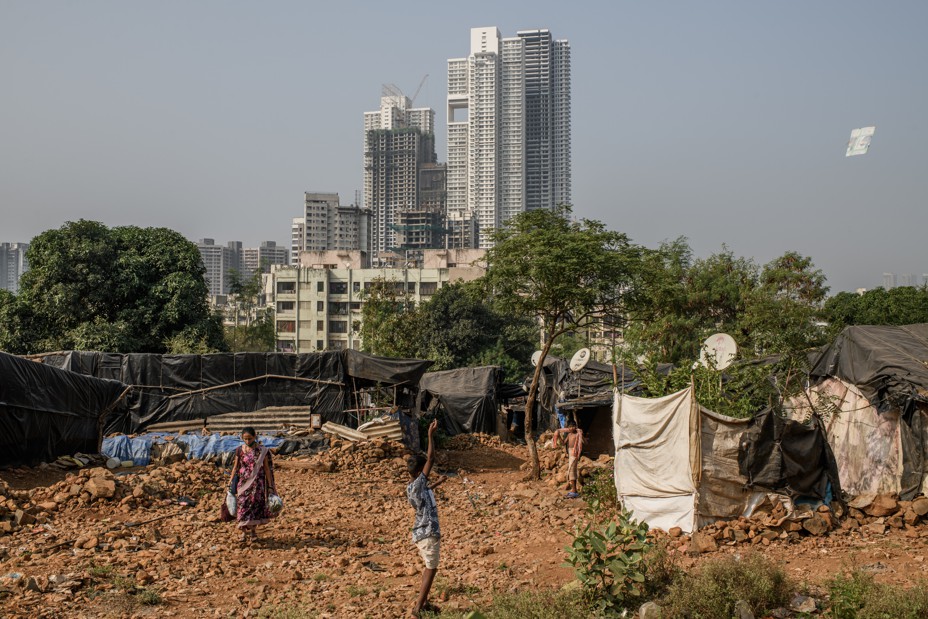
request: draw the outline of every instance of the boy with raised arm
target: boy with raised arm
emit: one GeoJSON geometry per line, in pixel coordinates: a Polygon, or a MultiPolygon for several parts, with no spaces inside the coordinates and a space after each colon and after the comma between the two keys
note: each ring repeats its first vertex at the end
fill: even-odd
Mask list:
{"type": "Polygon", "coordinates": [[[436,501],[433,491],[446,478],[440,478],[430,485],[428,479],[433,466],[434,458],[434,436],[438,423],[435,419],[428,428],[428,446],[426,458],[420,455],[410,456],[407,465],[411,480],[406,489],[408,502],[416,511],[414,525],[412,529],[412,540],[416,545],[425,564],[420,587],[419,596],[410,616],[419,617],[422,610],[431,606],[426,602],[437,571],[439,559],[440,533],[436,501]]]}

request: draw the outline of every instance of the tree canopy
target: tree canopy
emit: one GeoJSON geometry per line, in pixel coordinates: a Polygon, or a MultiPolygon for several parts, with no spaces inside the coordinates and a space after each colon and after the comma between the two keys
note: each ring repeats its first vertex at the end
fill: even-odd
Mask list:
{"type": "Polygon", "coordinates": [[[521,380],[528,368],[527,362],[534,347],[533,340],[536,333],[532,322],[507,315],[499,311],[484,297],[480,284],[476,282],[453,282],[442,287],[428,300],[417,307],[388,280],[374,282],[362,307],[362,321],[356,328],[361,336],[365,351],[386,356],[426,358],[434,361],[433,370],[490,365],[501,365],[508,380],[521,380]]]}
{"type": "Polygon", "coordinates": [[[750,259],[736,256],[727,248],[704,259],[694,259],[686,240],[681,238],[661,245],[657,250],[644,250],[635,305],[629,313],[625,339],[630,355],[643,355],[653,361],[687,364],[698,358],[703,341],[714,332],[726,332],[733,336],[747,357],[798,352],[822,343],[825,333],[817,323],[827,290],[823,273],[814,267],[811,259],[789,251],[760,268],[750,259]]]}
{"type": "MultiPolygon", "coordinates": [[[[526,428],[532,428],[532,415],[544,360],[559,337],[622,315],[637,293],[636,281],[641,255],[640,248],[634,246],[624,234],[606,229],[601,222],[583,219],[574,222],[570,206],[561,206],[552,210],[540,209],[522,212],[493,233],[493,246],[487,254],[488,271],[483,281],[487,295],[505,311],[542,325],[541,356],[534,371],[526,403],[526,428]]],[[[526,432],[532,469],[529,477],[538,479],[540,475],[536,445],[531,432],[526,432]]]]}
{"type": "Polygon", "coordinates": [[[833,332],[839,331],[846,326],[857,325],[902,325],[928,322],[928,287],[911,287],[905,286],[890,289],[878,288],[866,291],[862,294],[841,292],[830,298],[824,304],[823,317],[831,323],[833,332]]]}
{"type": "Polygon", "coordinates": [[[71,349],[116,352],[205,352],[225,349],[220,319],[209,311],[204,269],[197,247],[172,229],[129,226],[110,228],[98,222],[79,220],[42,233],[33,239],[28,250],[30,269],[21,277],[19,295],[0,299],[0,311],[9,319],[0,323],[0,346],[13,353],[32,353],[71,349]]]}

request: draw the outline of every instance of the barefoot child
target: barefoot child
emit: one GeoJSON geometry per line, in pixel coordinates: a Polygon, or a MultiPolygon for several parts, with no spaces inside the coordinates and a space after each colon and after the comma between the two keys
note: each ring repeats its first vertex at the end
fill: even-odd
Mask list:
{"type": "Polygon", "coordinates": [[[582,450],[583,442],[583,432],[577,428],[576,422],[572,420],[567,422],[566,428],[561,428],[555,431],[553,441],[553,446],[557,447],[559,437],[566,434],[566,442],[568,457],[567,473],[568,485],[568,489],[567,498],[576,498],[579,496],[578,489],[578,464],[582,450]]]}
{"type": "Polygon", "coordinates": [[[411,456],[408,462],[408,471],[412,480],[407,487],[407,497],[410,504],[416,511],[415,522],[412,531],[412,540],[416,545],[425,564],[418,599],[411,612],[411,617],[418,617],[421,611],[429,607],[427,603],[429,592],[437,571],[439,559],[440,533],[437,509],[433,489],[442,482],[444,477],[429,485],[428,478],[434,462],[434,450],[433,437],[437,427],[437,419],[429,426],[427,457],[411,456]]]}

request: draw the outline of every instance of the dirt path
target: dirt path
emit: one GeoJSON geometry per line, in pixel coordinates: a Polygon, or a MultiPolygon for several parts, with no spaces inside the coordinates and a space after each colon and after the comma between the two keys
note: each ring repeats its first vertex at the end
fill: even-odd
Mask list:
{"type": "MultiPolygon", "coordinates": [[[[287,505],[281,517],[260,531],[264,538],[246,547],[237,542],[234,525],[214,521],[224,489],[220,473],[195,477],[183,494],[201,497],[199,506],[185,509],[164,500],[131,510],[128,502],[99,501],[84,507],[63,506],[44,526],[29,527],[0,538],[0,586],[13,592],[0,598],[0,615],[7,617],[216,617],[269,616],[275,611],[298,608],[327,617],[398,617],[410,606],[418,584],[420,561],[408,537],[413,514],[405,499],[406,474],[400,461],[390,458],[330,474],[313,472],[302,461],[279,461],[277,482],[287,505]],[[69,545],[47,551],[48,546],[79,534],[92,537],[90,550],[69,545]],[[118,525],[171,514],[170,518],[128,529],[118,525]],[[158,592],[160,603],[150,606],[142,604],[146,591],[158,592]],[[57,582],[71,578],[72,587],[56,587],[57,582]],[[16,585],[4,575],[22,574],[16,585]],[[32,577],[36,591],[22,585],[32,577]]],[[[560,566],[572,529],[586,515],[583,501],[566,499],[551,483],[521,483],[524,448],[476,446],[468,450],[442,452],[438,468],[451,476],[437,491],[443,539],[441,567],[434,591],[447,607],[466,609],[500,591],[562,586],[573,578],[570,571],[560,566]]],[[[795,579],[820,584],[845,567],[865,567],[887,582],[910,583],[921,577],[928,552],[928,532],[908,538],[899,530],[876,537],[841,532],[792,544],[777,541],[759,551],[783,563],[795,579]]],[[[688,569],[723,553],[745,552],[744,547],[721,547],[720,551],[695,558],[679,555],[679,562],[688,569]]]]}

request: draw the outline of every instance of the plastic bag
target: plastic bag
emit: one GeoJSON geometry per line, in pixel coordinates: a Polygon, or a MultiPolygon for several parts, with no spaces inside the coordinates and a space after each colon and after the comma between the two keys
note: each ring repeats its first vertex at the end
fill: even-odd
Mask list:
{"type": "Polygon", "coordinates": [[[237,515],[237,500],[236,495],[231,492],[227,492],[225,502],[228,511],[231,516],[234,517],[237,515]]]}
{"type": "Polygon", "coordinates": [[[280,514],[283,508],[283,502],[280,496],[276,494],[271,494],[268,499],[268,508],[272,516],[276,516],[280,514]]]}

